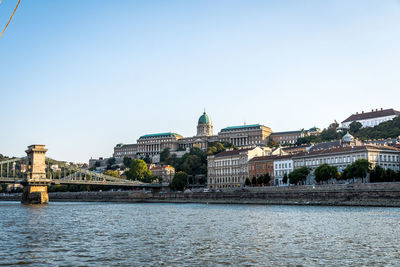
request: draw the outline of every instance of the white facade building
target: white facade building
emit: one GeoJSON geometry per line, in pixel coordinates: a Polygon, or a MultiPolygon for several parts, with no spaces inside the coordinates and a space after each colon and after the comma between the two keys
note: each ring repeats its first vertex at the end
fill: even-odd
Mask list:
{"type": "Polygon", "coordinates": [[[395,171],[400,171],[400,149],[388,146],[381,146],[363,145],[361,146],[344,146],[318,151],[314,151],[295,156],[293,156],[293,163],[294,169],[300,168],[304,166],[309,168],[311,171],[306,183],[311,184],[315,183],[314,172],[317,167],[325,163],[337,167],[338,171],[342,173],[347,166],[360,159],[367,159],[371,164],[372,169],[377,165],[378,165],[385,169],[391,169],[395,171]]]}
{"type": "Polygon", "coordinates": [[[282,180],[285,174],[287,175],[294,170],[292,155],[286,155],[284,156],[278,156],[274,158],[274,183],[277,187],[278,186],[288,185],[288,181],[285,185],[282,180]]]}
{"type": "Polygon", "coordinates": [[[397,116],[400,115],[400,111],[397,111],[393,109],[379,109],[381,110],[375,109],[377,110],[373,110],[370,112],[364,112],[353,114],[341,123],[341,128],[344,129],[349,129],[352,122],[356,121],[361,123],[363,127],[373,127],[380,124],[380,123],[388,121],[393,119],[397,116]]]}
{"type": "Polygon", "coordinates": [[[216,154],[217,155],[208,156],[207,160],[208,178],[208,187],[213,189],[226,188],[230,188],[243,187],[245,180],[249,177],[248,170],[248,161],[254,157],[258,156],[262,156],[266,154],[266,150],[259,147],[249,149],[233,150],[229,150],[216,154]]]}

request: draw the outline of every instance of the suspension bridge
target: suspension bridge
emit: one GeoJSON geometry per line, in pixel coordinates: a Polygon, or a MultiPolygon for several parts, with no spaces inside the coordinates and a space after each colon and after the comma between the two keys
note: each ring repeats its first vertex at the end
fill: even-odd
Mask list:
{"type": "Polygon", "coordinates": [[[47,187],[50,185],[94,185],[128,187],[139,189],[145,189],[160,190],[161,184],[149,184],[138,181],[134,181],[118,178],[100,173],[94,172],[67,162],[54,160],[45,156],[47,150],[44,145],[30,145],[26,151],[27,157],[16,158],[0,161],[0,183],[13,184],[22,184],[24,188],[22,196],[21,202],[25,204],[44,204],[49,202],[47,187]]]}

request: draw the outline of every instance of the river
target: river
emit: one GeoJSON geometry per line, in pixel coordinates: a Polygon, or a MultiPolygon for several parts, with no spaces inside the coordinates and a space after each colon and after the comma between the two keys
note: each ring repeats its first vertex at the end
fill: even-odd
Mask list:
{"type": "Polygon", "coordinates": [[[233,205],[179,204],[127,204],[105,203],[53,203],[43,206],[25,206],[15,202],[0,202],[0,265],[65,266],[217,266],[229,265],[240,266],[285,266],[289,265],[310,266],[400,266],[400,208],[292,206],[233,205]]]}

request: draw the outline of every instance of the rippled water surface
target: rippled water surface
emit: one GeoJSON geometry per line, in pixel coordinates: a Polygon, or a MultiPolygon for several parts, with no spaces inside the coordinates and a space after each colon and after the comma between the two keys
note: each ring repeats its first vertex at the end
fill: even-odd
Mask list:
{"type": "Polygon", "coordinates": [[[281,265],[324,266],[400,266],[400,209],[392,208],[318,207],[300,206],[264,206],[230,205],[180,204],[120,204],[98,203],[52,203],[46,206],[25,206],[12,202],[0,202],[0,265],[26,264],[35,266],[42,265],[97,266],[101,265],[136,266],[214,266],[218,265],[253,266],[277,266],[281,265]]]}

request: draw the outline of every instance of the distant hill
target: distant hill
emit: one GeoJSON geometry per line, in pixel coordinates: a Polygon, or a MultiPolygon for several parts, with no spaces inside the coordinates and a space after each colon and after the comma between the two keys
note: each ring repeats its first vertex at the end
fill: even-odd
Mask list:
{"type": "MultiPolygon", "coordinates": [[[[354,131],[349,130],[350,134],[351,134],[358,139],[363,140],[375,139],[379,139],[396,138],[400,136],[400,115],[392,120],[380,124],[374,127],[368,127],[352,130],[354,131]]],[[[308,136],[298,139],[296,145],[308,144],[313,143],[318,143],[335,140],[341,139],[348,131],[337,131],[337,124],[332,123],[329,127],[323,130],[320,135],[316,136],[308,136]]]]}
{"type": "Polygon", "coordinates": [[[400,116],[397,116],[392,120],[385,122],[382,123],[374,127],[370,127],[362,128],[356,132],[354,133],[350,133],[355,137],[362,140],[372,139],[389,138],[397,138],[400,134],[400,116]]]}

